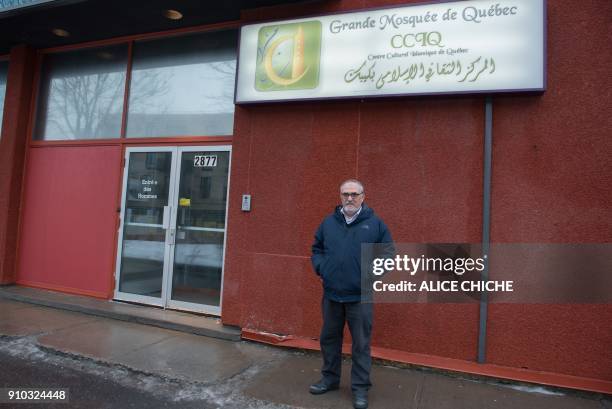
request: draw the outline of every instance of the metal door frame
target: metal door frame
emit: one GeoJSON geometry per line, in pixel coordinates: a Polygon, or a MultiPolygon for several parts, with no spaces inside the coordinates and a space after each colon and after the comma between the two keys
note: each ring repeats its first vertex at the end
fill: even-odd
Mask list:
{"type": "MultiPolygon", "coordinates": [[[[210,146],[190,146],[178,147],[178,153],[176,157],[175,169],[177,181],[176,186],[173,192],[172,202],[173,206],[171,225],[175,232],[178,210],[177,204],[179,200],[180,171],[182,160],[182,154],[185,152],[228,152],[229,156],[227,182],[225,216],[223,232],[224,234],[222,263],[221,272],[220,295],[219,306],[186,302],[182,301],[172,300],[172,284],[173,272],[165,278],[168,280],[165,286],[168,291],[166,300],[168,309],[169,308],[220,316],[222,303],[223,293],[224,272],[226,248],[229,200],[229,191],[231,167],[231,145],[214,145],[210,146]]],[[[173,271],[174,263],[175,247],[173,244],[170,259],[170,265],[173,271]]],[[[214,231],[219,231],[219,229],[214,229],[214,231]]]]}
{"type": "MultiPolygon", "coordinates": [[[[167,261],[169,249],[168,246],[168,233],[169,229],[166,229],[164,248],[164,260],[162,278],[162,290],[160,298],[142,295],[123,292],[119,290],[123,244],[128,176],[129,172],[130,154],[132,153],[145,152],[143,153],[167,152],[171,152],[171,161],[168,191],[168,205],[170,205],[174,187],[175,171],[174,163],[177,153],[176,147],[126,147],[125,151],[121,204],[118,245],[115,273],[115,289],[114,298],[123,301],[134,302],[164,307],[165,278],[168,273],[169,265],[167,261]]],[[[164,226],[163,223],[159,228],[164,226]]]]}
{"type": "Polygon", "coordinates": [[[121,206],[115,274],[115,286],[114,299],[152,305],[161,307],[220,316],[223,297],[223,289],[227,234],[231,164],[232,157],[231,152],[231,145],[210,145],[208,146],[172,146],[126,147],[125,151],[121,201],[121,206]],[[177,217],[181,161],[183,152],[200,152],[198,151],[215,152],[229,152],[229,161],[228,165],[225,218],[223,230],[224,234],[219,306],[215,306],[171,300],[175,245],[171,235],[175,234],[177,217]],[[161,295],[159,298],[123,292],[119,291],[125,217],[125,213],[130,154],[138,152],[171,152],[170,181],[168,190],[168,202],[169,214],[164,216],[164,222],[160,227],[165,227],[164,258],[161,295]]]}

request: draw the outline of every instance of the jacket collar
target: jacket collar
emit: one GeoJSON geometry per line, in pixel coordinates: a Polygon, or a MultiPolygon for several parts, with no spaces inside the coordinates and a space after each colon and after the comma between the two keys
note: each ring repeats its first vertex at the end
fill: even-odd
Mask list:
{"type": "MultiPolygon", "coordinates": [[[[364,201],[364,203],[362,203],[362,207],[361,211],[358,216],[350,225],[355,225],[366,219],[370,218],[373,213],[373,210],[367,206],[364,201]]],[[[334,214],[335,218],[341,223],[346,224],[345,218],[342,212],[341,213],[342,206],[338,205],[335,209],[334,214]]]]}

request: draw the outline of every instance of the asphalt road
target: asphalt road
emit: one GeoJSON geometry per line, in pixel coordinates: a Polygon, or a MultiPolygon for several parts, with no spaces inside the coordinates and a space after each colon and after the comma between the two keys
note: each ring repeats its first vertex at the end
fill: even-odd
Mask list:
{"type": "Polygon", "coordinates": [[[193,393],[185,393],[193,386],[173,381],[168,381],[141,374],[135,374],[123,368],[112,368],[89,361],[79,362],[73,358],[57,356],[50,358],[40,354],[35,360],[30,357],[14,356],[0,351],[0,387],[38,388],[69,388],[69,403],[26,403],[14,404],[10,403],[0,404],[0,407],[13,407],[18,409],[67,408],[195,408],[207,409],[220,407],[219,405],[198,399],[193,393]],[[67,365],[61,364],[64,359],[67,365]]]}

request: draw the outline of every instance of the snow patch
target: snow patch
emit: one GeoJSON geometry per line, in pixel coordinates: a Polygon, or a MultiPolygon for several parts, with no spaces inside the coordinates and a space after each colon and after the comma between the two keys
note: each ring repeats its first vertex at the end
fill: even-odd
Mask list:
{"type": "Polygon", "coordinates": [[[547,388],[539,386],[512,385],[502,385],[505,387],[515,390],[523,392],[531,393],[535,393],[554,396],[565,396],[565,394],[557,391],[551,390],[547,388]]]}
{"type": "Polygon", "coordinates": [[[35,337],[0,337],[0,352],[15,357],[36,362],[43,362],[54,366],[65,367],[96,376],[123,386],[139,390],[169,401],[202,401],[220,408],[251,409],[291,409],[297,407],[280,404],[269,403],[245,396],[241,392],[246,382],[261,370],[257,365],[253,365],[237,375],[221,383],[212,385],[204,385],[185,380],[164,378],[160,375],[143,373],[123,366],[65,353],[47,348],[42,348],[38,345],[35,337]]]}

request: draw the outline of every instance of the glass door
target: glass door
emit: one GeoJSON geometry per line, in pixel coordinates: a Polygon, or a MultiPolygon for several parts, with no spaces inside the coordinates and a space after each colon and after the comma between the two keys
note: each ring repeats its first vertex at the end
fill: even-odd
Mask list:
{"type": "Polygon", "coordinates": [[[118,277],[116,289],[117,298],[128,301],[140,302],[163,306],[164,283],[167,269],[169,223],[171,216],[169,202],[174,179],[173,166],[176,154],[176,148],[160,148],[152,149],[128,148],[126,153],[124,177],[120,235],[117,267],[118,277]]]}
{"type": "Polygon", "coordinates": [[[158,148],[127,148],[125,163],[115,297],[116,299],[219,315],[221,302],[230,157],[230,147],[183,147],[162,147],[158,148]]]}
{"type": "Polygon", "coordinates": [[[205,149],[191,147],[179,148],[178,162],[176,171],[179,176],[179,183],[174,196],[173,204],[177,210],[173,222],[176,231],[172,263],[171,293],[168,302],[169,307],[219,314],[220,310],[224,257],[228,186],[230,163],[230,147],[213,147],[205,149]]]}

